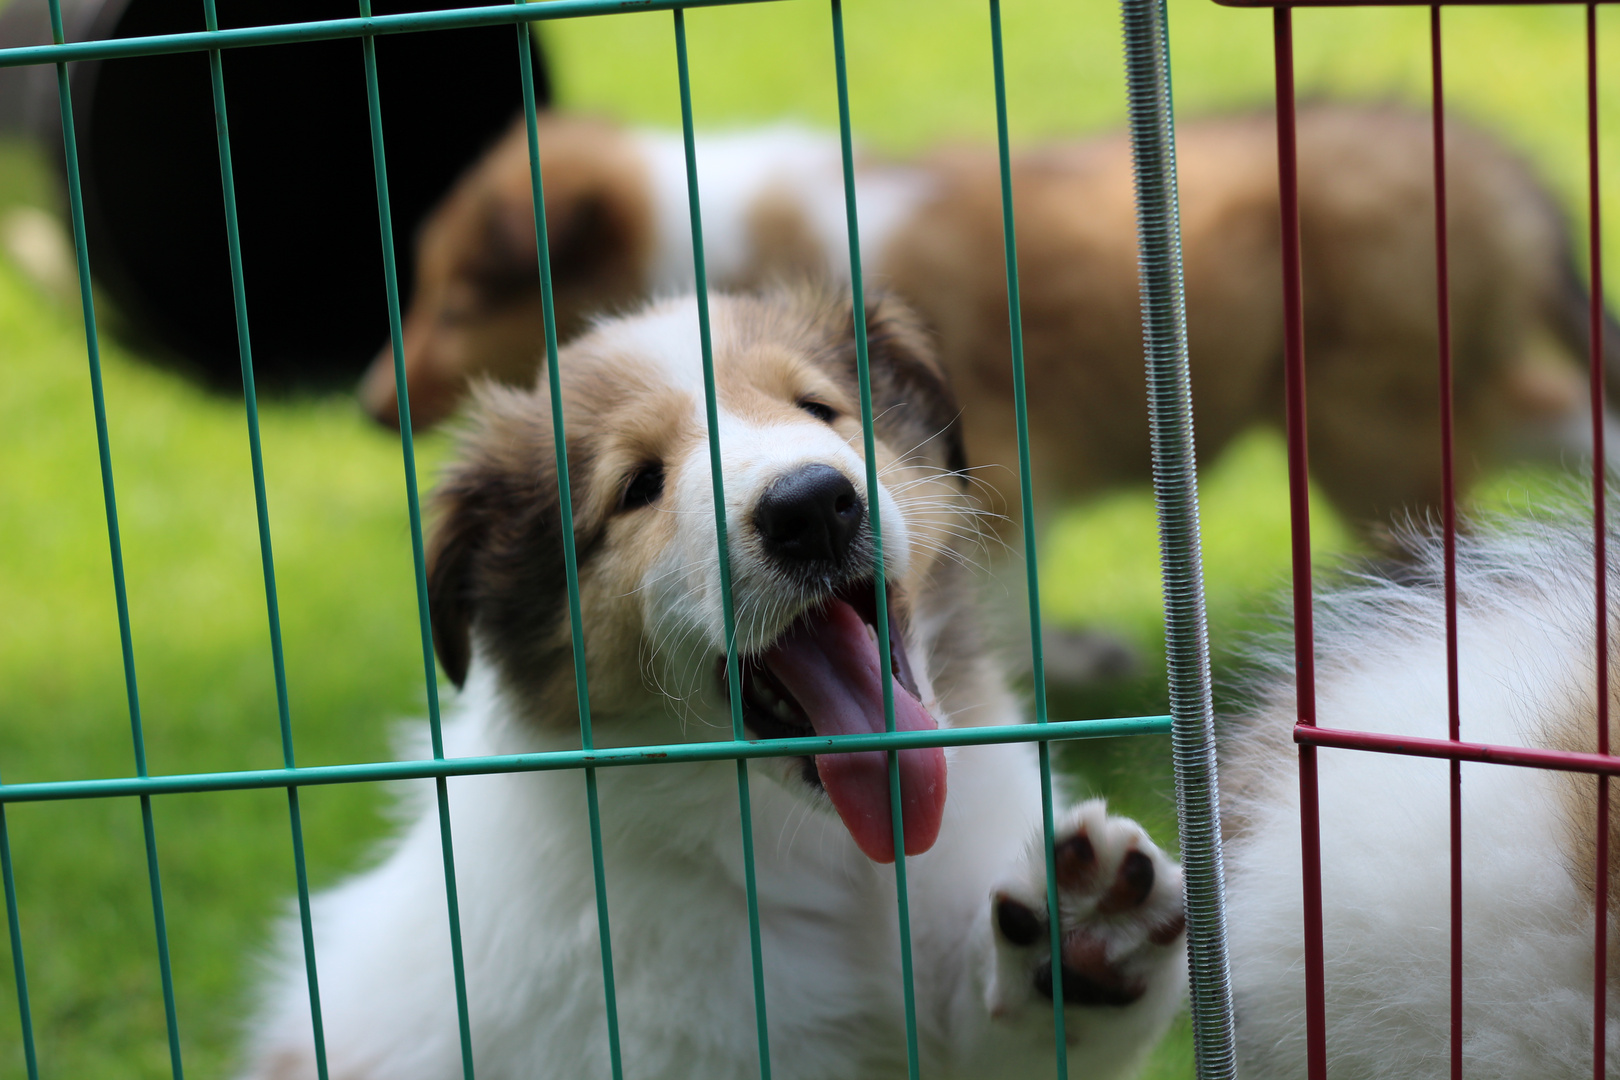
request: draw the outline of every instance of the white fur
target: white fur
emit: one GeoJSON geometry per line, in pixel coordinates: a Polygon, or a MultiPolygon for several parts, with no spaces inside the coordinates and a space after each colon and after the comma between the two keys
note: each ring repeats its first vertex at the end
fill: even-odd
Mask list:
{"type": "MultiPolygon", "coordinates": [[[[1319,760],[1329,1066],[1334,1080],[1449,1076],[1449,765],[1444,761],[1322,748],[1319,760]]],[[[1464,1068],[1470,1078],[1570,1078],[1591,1075],[1593,905],[1571,872],[1576,857],[1559,800],[1562,775],[1517,766],[1462,765],[1464,1068]]],[[[1460,542],[1458,584],[1461,736],[1468,741],[1570,748],[1569,724],[1595,728],[1591,525],[1574,518],[1563,523],[1498,526],[1460,542]]],[[[1250,824],[1227,851],[1230,942],[1240,1044],[1240,1075],[1257,1080],[1305,1075],[1299,802],[1296,761],[1287,737],[1295,706],[1284,670],[1260,719],[1233,731],[1226,742],[1227,779],[1247,794],[1233,806],[1250,824]]],[[[1401,585],[1374,578],[1327,591],[1317,603],[1317,717],[1321,726],[1446,738],[1447,708],[1443,599],[1438,586],[1439,544],[1431,540],[1422,550],[1428,585],[1401,585]]],[[[1620,1066],[1620,1050],[1609,1050],[1608,1069],[1620,1066]]]]}
{"type": "MultiPolygon", "coordinates": [[[[596,772],[620,1034],[627,1077],[716,1079],[759,1075],[735,765],[728,762],[606,768],[596,772]]],[[[484,1080],[557,1080],[608,1076],[608,1040],[585,781],[579,770],[456,778],[447,781],[476,1072],[484,1080]]],[[[752,764],[751,802],[772,1068],[780,1080],[905,1076],[906,1060],[894,869],[867,861],[838,820],[782,759],[752,764]]],[[[907,862],[921,1066],[927,1077],[1050,1077],[1053,1062],[1051,1003],[1032,989],[1045,947],[1013,948],[991,927],[991,895],[997,888],[1044,910],[1039,774],[1030,745],[969,748],[949,754],[949,795],[938,843],[907,862]]],[[[438,812],[431,783],[409,784],[406,829],[377,865],[313,900],[327,1056],[335,1079],[448,1080],[461,1072],[438,812]]],[[[666,499],[679,519],[678,536],[624,603],[644,605],[643,620],[661,642],[656,657],[687,669],[654,673],[684,700],[596,726],[598,746],[730,738],[728,714],[690,687],[711,674],[721,638],[707,447],[667,466],[666,499]]],[[[1064,893],[1064,928],[1093,932],[1148,990],[1133,1006],[1069,1009],[1071,1076],[1100,1080],[1126,1074],[1150,1047],[1178,1006],[1184,980],[1181,941],[1150,946],[1138,919],[1093,913],[1098,891],[1064,893]]],[[[759,604],[764,587],[741,537],[752,501],[783,468],[813,458],[862,477],[862,459],[830,428],[816,421],[766,427],[722,411],[725,474],[739,612],[759,604]]],[[[563,750],[578,747],[571,720],[544,726],[520,715],[487,657],[478,655],[445,728],[446,754],[456,756],[563,750]]],[[[310,1013],[297,925],[289,921],[251,1050],[261,1080],[311,1076],[310,1013]]],[[[688,385],[698,353],[688,297],[602,327],[616,348],[659,361],[674,385],[688,385]]],[[[1155,860],[1157,880],[1146,906],[1161,923],[1180,909],[1180,872],[1133,823],[1111,818],[1095,801],[1065,813],[1064,835],[1086,828],[1105,869],[1134,847],[1155,860]]],[[[892,574],[903,573],[909,543],[903,503],[884,491],[883,517],[892,574]]],[[[975,703],[972,724],[1016,723],[1020,714],[1008,693],[993,685],[990,700],[975,703]]],[[[934,706],[926,648],[911,650],[924,700],[934,706]]],[[[725,298],[716,298],[717,340],[723,341],[725,298]]]]}
{"type": "MultiPolygon", "coordinates": [[[[728,283],[741,279],[753,252],[748,215],[763,195],[791,197],[825,254],[830,280],[849,281],[848,228],[839,137],[788,123],[744,131],[700,134],[694,140],[707,272],[710,283],[728,283]]],[[[684,138],[669,132],[642,130],[634,134],[653,183],[655,239],[647,278],[650,292],[667,293],[692,288],[694,275],[684,138]]],[[[869,265],[885,248],[894,231],[913,214],[931,188],[923,170],[904,167],[862,168],[857,160],[857,208],[863,265],[869,265]]]]}

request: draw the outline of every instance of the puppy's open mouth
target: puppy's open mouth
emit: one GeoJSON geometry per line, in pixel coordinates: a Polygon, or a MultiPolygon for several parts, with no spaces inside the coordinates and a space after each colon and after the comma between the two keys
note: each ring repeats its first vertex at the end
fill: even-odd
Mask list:
{"type": "MultiPolygon", "coordinates": [[[[743,715],[748,728],[760,739],[884,732],[883,670],[886,665],[893,676],[893,707],[896,731],[934,730],[938,724],[923,705],[900,632],[890,617],[888,658],[879,657],[874,586],[870,580],[846,587],[802,615],[766,650],[741,658],[743,715]]],[[[832,802],[857,845],[873,861],[892,862],[895,857],[887,757],[883,751],[815,755],[808,767],[832,802]]],[[[932,748],[899,751],[900,792],[904,823],[904,849],[908,855],[920,854],[933,845],[941,824],[946,788],[944,750],[932,748]]]]}

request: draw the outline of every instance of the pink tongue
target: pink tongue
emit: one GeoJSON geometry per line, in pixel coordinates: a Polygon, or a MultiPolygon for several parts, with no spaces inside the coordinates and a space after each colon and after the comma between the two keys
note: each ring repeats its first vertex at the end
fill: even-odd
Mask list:
{"type": "MultiPolygon", "coordinates": [[[[884,732],[882,672],[888,658],[879,656],[878,645],[869,628],[848,603],[835,600],[800,619],[761,659],[804,709],[817,736],[884,732]]],[[[887,754],[879,751],[817,755],[815,762],[822,784],[857,845],[872,861],[888,863],[896,858],[890,808],[887,754]]],[[[912,856],[929,850],[940,829],[946,793],[946,767],[942,748],[903,750],[898,756],[905,853],[912,856]]],[[[896,679],[892,688],[896,731],[934,730],[937,721],[896,679]]]]}

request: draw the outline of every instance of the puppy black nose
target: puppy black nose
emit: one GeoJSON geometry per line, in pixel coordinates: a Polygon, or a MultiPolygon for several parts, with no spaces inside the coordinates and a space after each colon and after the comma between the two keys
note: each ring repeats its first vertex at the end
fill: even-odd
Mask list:
{"type": "Polygon", "coordinates": [[[851,482],[839,470],[824,464],[809,464],[779,478],[770,485],[760,499],[755,512],[755,523],[769,554],[788,562],[822,562],[835,565],[843,563],[864,519],[864,506],[851,482]]]}

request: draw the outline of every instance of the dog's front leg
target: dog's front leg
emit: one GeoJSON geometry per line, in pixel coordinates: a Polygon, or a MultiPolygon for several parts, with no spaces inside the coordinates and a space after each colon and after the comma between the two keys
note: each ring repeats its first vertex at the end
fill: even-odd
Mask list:
{"type": "Polygon", "coordinates": [[[1127,1076],[1156,1042],[1181,1004],[1186,976],[1181,870],[1133,820],[1110,816],[1101,800],[1092,800],[1061,814],[1056,824],[1056,873],[1059,893],[1061,966],[1054,976],[1047,913],[1044,844],[1039,830],[1030,840],[1027,852],[992,889],[975,924],[969,951],[978,953],[981,977],[964,972],[972,992],[956,999],[954,1072],[964,1076],[1030,1078],[1054,1076],[1053,983],[1063,990],[1069,1076],[1094,1080],[1127,1076]]]}

